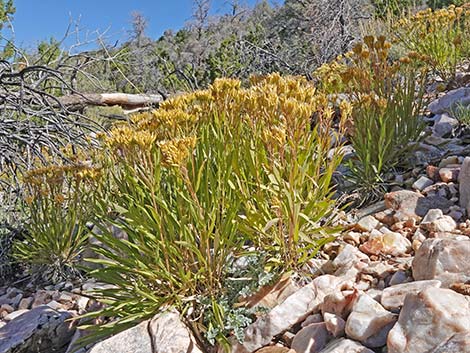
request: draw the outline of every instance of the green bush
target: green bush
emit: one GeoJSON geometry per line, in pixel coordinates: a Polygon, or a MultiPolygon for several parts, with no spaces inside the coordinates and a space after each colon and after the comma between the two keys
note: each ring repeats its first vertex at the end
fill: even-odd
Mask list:
{"type": "Polygon", "coordinates": [[[278,141],[278,131],[274,125],[268,133],[271,138],[263,139],[242,140],[239,147],[244,158],[240,160],[237,171],[237,187],[243,194],[243,217],[242,228],[251,238],[259,241],[258,246],[269,254],[268,265],[274,268],[279,268],[283,271],[298,270],[309,260],[317,254],[317,250],[327,242],[332,240],[332,235],[339,230],[328,226],[329,221],[335,210],[335,201],[333,197],[332,177],[342,158],[339,148],[328,157],[328,152],[332,146],[332,135],[323,132],[332,126],[317,125],[311,132],[310,124],[293,126],[283,133],[290,135],[285,141],[278,141]]]}
{"type": "Polygon", "coordinates": [[[423,106],[423,100],[426,78],[426,65],[423,65],[423,57],[417,54],[411,54],[398,60],[389,60],[389,51],[391,44],[385,41],[385,37],[364,37],[364,43],[357,43],[351,52],[341,59],[341,65],[336,65],[331,67],[337,77],[341,77],[338,87],[349,95],[350,103],[342,103],[342,110],[352,109],[352,125],[350,129],[351,141],[355,151],[355,157],[349,161],[355,188],[360,190],[365,197],[364,201],[380,197],[386,188],[386,175],[400,164],[408,154],[412,152],[424,128],[423,122],[418,117],[423,106]]]}
{"type": "MultiPolygon", "coordinates": [[[[95,235],[105,246],[95,248],[96,252],[107,259],[89,260],[106,266],[93,271],[89,274],[106,283],[114,284],[115,288],[102,290],[93,294],[108,305],[99,315],[110,314],[119,318],[109,326],[103,325],[100,333],[105,335],[113,331],[123,329],[152,316],[166,307],[173,306],[183,313],[191,312],[205,298],[209,298],[208,312],[220,312],[216,298],[223,292],[229,256],[238,256],[243,249],[245,239],[238,230],[237,221],[240,204],[238,193],[230,186],[231,166],[236,160],[236,150],[227,143],[230,136],[217,122],[202,130],[193,155],[194,139],[188,138],[183,142],[188,149],[184,157],[189,159],[187,166],[183,157],[160,155],[161,149],[155,145],[142,155],[142,164],[124,164],[110,175],[119,196],[110,206],[105,198],[99,203],[97,224],[113,223],[127,234],[128,240],[115,239],[107,227],[102,227],[102,235],[95,235]],[[119,213],[118,221],[109,215],[119,213]]],[[[202,322],[195,322],[195,326],[201,328],[202,322]]],[[[204,328],[195,332],[204,332],[204,328]]]]}
{"type": "Polygon", "coordinates": [[[61,279],[67,279],[79,275],[78,265],[81,259],[81,255],[87,244],[89,230],[86,226],[86,222],[90,220],[91,216],[90,206],[93,202],[94,193],[100,173],[97,169],[84,165],[79,164],[64,166],[54,165],[29,171],[24,179],[26,190],[25,205],[30,218],[24,226],[24,239],[16,241],[14,245],[14,256],[17,260],[32,266],[32,275],[44,280],[55,282],[61,279]]]}
{"type": "Polygon", "coordinates": [[[431,68],[445,81],[450,81],[455,77],[457,65],[470,54],[470,4],[462,7],[451,6],[447,8],[433,11],[429,8],[412,16],[406,16],[397,21],[392,27],[393,40],[405,48],[409,51],[418,53],[427,57],[427,61],[431,68]]]}
{"type": "Polygon", "coordinates": [[[436,9],[450,6],[451,5],[459,6],[463,5],[467,2],[469,2],[466,0],[428,0],[427,2],[428,6],[432,8],[432,9],[436,9]]]}
{"type": "Polygon", "coordinates": [[[266,78],[254,80],[250,87],[242,88],[238,80],[218,80],[207,90],[179,96],[163,103],[158,111],[135,116],[130,124],[118,125],[104,141],[110,152],[109,175],[113,195],[101,195],[101,201],[96,204],[96,224],[101,225],[103,235],[95,236],[105,245],[95,249],[103,258],[91,261],[104,265],[89,274],[113,287],[95,292],[94,297],[106,304],[105,309],[87,316],[105,316],[115,319],[109,323],[102,325],[90,339],[111,334],[152,316],[170,306],[180,311],[200,342],[227,344],[227,335],[232,334],[242,340],[242,330],[252,319],[250,309],[234,305],[243,293],[233,290],[240,284],[252,291],[283,272],[300,268],[330,236],[333,230],[329,226],[334,209],[332,175],[341,158],[340,152],[333,153],[328,161],[327,153],[334,144],[330,132],[332,113],[324,96],[317,96],[312,85],[303,79],[271,75],[266,78]],[[257,264],[258,274],[243,278],[231,264],[249,254],[261,259],[257,264]],[[128,239],[115,239],[105,225],[111,223],[126,232],[128,239]],[[311,115],[318,112],[318,121],[311,132],[311,115]]]}
{"type": "Polygon", "coordinates": [[[416,0],[372,0],[372,5],[373,5],[376,16],[380,18],[384,18],[390,15],[399,16],[406,12],[411,10],[413,8],[422,3],[422,1],[416,0]]]}
{"type": "Polygon", "coordinates": [[[465,105],[461,103],[456,103],[450,108],[448,113],[454,118],[458,120],[462,126],[463,125],[466,128],[470,127],[470,107],[465,105]]]}

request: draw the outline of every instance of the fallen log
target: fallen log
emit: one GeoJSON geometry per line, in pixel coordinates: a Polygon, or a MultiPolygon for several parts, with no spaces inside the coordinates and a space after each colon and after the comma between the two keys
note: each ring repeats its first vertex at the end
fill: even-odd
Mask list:
{"type": "Polygon", "coordinates": [[[57,99],[59,104],[71,111],[81,110],[87,106],[110,106],[117,105],[122,107],[123,109],[130,110],[142,107],[150,106],[154,106],[163,101],[163,97],[158,94],[136,94],[114,93],[104,93],[102,94],[76,94],[59,97],[57,99]]]}

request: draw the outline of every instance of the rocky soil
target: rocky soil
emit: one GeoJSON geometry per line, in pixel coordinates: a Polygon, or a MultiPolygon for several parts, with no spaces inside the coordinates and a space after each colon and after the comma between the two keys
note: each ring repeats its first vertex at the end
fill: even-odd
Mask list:
{"type": "MultiPolygon", "coordinates": [[[[457,101],[470,105],[470,88],[463,87],[447,93],[430,104],[429,133],[415,155],[410,157],[416,168],[409,173],[395,176],[396,187],[378,203],[345,216],[346,231],[335,241],[325,246],[321,255],[308,265],[315,279],[301,287],[292,280],[286,279],[265,291],[260,301],[270,310],[246,328],[244,344],[233,341],[232,352],[237,353],[366,353],[377,352],[400,353],[470,353],[470,197],[470,147],[465,138],[451,138],[460,123],[448,114],[449,107],[457,101]]],[[[89,282],[78,288],[71,283],[62,283],[57,286],[31,292],[10,287],[0,289],[0,353],[41,352],[70,352],[78,335],[73,322],[66,320],[90,309],[91,302],[83,293],[99,284],[89,282]]],[[[178,313],[169,311],[80,352],[107,353],[161,353],[200,352],[191,334],[179,319],[178,313]]]]}

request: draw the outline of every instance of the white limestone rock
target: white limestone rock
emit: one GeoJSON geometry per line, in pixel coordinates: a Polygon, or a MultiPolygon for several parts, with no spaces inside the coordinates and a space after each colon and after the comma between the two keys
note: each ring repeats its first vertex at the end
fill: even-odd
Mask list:
{"type": "Polygon", "coordinates": [[[152,346],[148,328],[149,321],[147,320],[133,327],[119,333],[98,343],[89,350],[88,353],[152,353],[152,346]]]}
{"type": "Polygon", "coordinates": [[[452,284],[458,282],[464,283],[470,279],[470,246],[470,239],[467,237],[451,237],[449,238],[443,237],[441,238],[427,239],[422,244],[415,255],[412,264],[412,269],[414,280],[428,280],[435,279],[442,282],[442,287],[448,287],[452,284]]]}
{"type": "Polygon", "coordinates": [[[251,352],[269,344],[273,337],[287,330],[294,325],[300,322],[312,313],[318,310],[326,295],[339,289],[344,280],[341,278],[329,275],[324,275],[314,279],[313,281],[300,289],[289,297],[283,302],[274,308],[264,316],[259,318],[245,329],[245,339],[242,345],[236,342],[232,345],[232,353],[242,353],[251,352]]]}
{"type": "Polygon", "coordinates": [[[459,175],[459,197],[460,207],[467,210],[467,215],[470,215],[470,157],[465,157],[459,175]]]}
{"type": "Polygon", "coordinates": [[[379,336],[383,337],[382,342],[374,340],[374,347],[378,347],[385,344],[386,336],[391,327],[390,324],[393,324],[396,320],[396,315],[384,309],[381,305],[366,294],[361,294],[353,306],[353,309],[346,322],[345,332],[348,337],[354,339],[363,343],[375,336],[379,336]],[[383,333],[380,331],[387,331],[383,333]]]}
{"type": "Polygon", "coordinates": [[[301,329],[295,336],[292,342],[291,347],[297,353],[316,353],[320,351],[326,345],[329,335],[325,323],[313,323],[301,329]]]}
{"type": "Polygon", "coordinates": [[[412,246],[411,242],[405,237],[401,234],[396,232],[389,232],[384,234],[376,236],[370,239],[366,242],[360,246],[360,250],[367,254],[378,255],[382,254],[383,255],[402,256],[407,253],[411,250],[412,246]]]}
{"type": "Polygon", "coordinates": [[[434,350],[430,353],[470,353],[470,332],[459,333],[455,334],[446,341],[441,344],[434,350]]]}
{"type": "Polygon", "coordinates": [[[430,232],[451,232],[455,230],[457,226],[455,221],[452,217],[443,214],[442,210],[438,209],[430,209],[426,215],[423,219],[420,225],[421,228],[430,232]]]}
{"type": "Polygon", "coordinates": [[[404,304],[399,316],[398,321],[390,332],[387,341],[388,353],[426,353],[431,352],[444,342],[448,341],[456,334],[470,331],[470,307],[468,299],[464,296],[449,289],[438,288],[434,287],[429,287],[417,294],[408,294],[405,298],[404,304]]]}
{"type": "Polygon", "coordinates": [[[344,335],[345,331],[345,320],[340,316],[330,313],[326,313],[322,316],[324,316],[324,323],[325,321],[326,328],[330,334],[334,337],[339,337],[344,335]]]}
{"type": "Polygon", "coordinates": [[[374,217],[370,215],[364,217],[358,221],[355,227],[357,230],[365,232],[369,232],[376,228],[379,224],[379,221],[374,217]]]}
{"type": "Polygon", "coordinates": [[[331,342],[322,350],[318,353],[375,353],[366,347],[355,341],[348,339],[344,338],[340,338],[331,342]]]}
{"type": "Polygon", "coordinates": [[[441,286],[441,282],[437,280],[424,280],[422,281],[418,281],[406,283],[399,284],[388,287],[383,290],[381,298],[381,303],[384,308],[394,311],[399,309],[403,306],[406,295],[410,294],[416,294],[427,288],[431,286],[439,288],[441,286]]]}
{"type": "Polygon", "coordinates": [[[148,331],[150,334],[153,349],[155,350],[151,353],[203,353],[196,345],[195,340],[191,332],[185,324],[180,320],[180,314],[175,310],[156,315],[148,324],[148,331]]]}

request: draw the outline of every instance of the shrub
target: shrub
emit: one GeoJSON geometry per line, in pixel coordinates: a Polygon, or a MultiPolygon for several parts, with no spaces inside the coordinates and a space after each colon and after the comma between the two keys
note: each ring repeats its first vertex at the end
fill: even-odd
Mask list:
{"type": "Polygon", "coordinates": [[[427,2],[428,6],[432,8],[432,9],[436,9],[450,6],[451,5],[459,6],[463,5],[468,1],[466,0],[428,0],[427,2]]]}
{"type": "Polygon", "coordinates": [[[449,111],[449,114],[453,117],[458,120],[463,127],[468,129],[470,126],[470,107],[458,102],[451,107],[449,111]]]}
{"type": "Polygon", "coordinates": [[[314,256],[318,248],[331,239],[331,234],[338,230],[328,226],[335,209],[335,202],[333,198],[332,176],[342,159],[341,149],[331,149],[336,146],[334,141],[339,135],[332,127],[333,113],[325,96],[317,94],[310,84],[301,80],[297,82],[276,83],[276,76],[259,83],[259,96],[262,97],[265,105],[275,107],[278,112],[262,115],[263,105],[258,105],[261,111],[253,116],[248,123],[255,138],[247,139],[240,139],[239,147],[243,157],[240,161],[237,170],[237,187],[243,194],[243,230],[258,242],[257,246],[269,253],[269,264],[273,267],[281,267],[284,271],[299,270],[305,262],[314,256]],[[312,116],[315,120],[312,128],[312,116]]]}
{"type": "MultiPolygon", "coordinates": [[[[332,68],[339,68],[331,74],[341,78],[336,91],[342,90],[348,94],[353,111],[352,116],[351,142],[355,152],[355,158],[349,163],[354,183],[369,198],[380,196],[386,185],[385,175],[391,170],[396,167],[413,148],[414,144],[419,138],[424,126],[418,117],[423,105],[423,99],[426,76],[426,66],[422,67],[425,57],[414,53],[395,61],[389,59],[388,53],[391,46],[384,37],[364,37],[364,43],[357,43],[351,52],[339,59],[341,65],[337,65],[332,68]]],[[[341,109],[346,110],[351,109],[350,104],[343,103],[341,109]]]]}
{"type": "Polygon", "coordinates": [[[88,238],[88,230],[85,223],[90,220],[90,210],[89,206],[92,202],[94,192],[100,173],[98,169],[82,164],[73,165],[55,165],[31,170],[25,176],[25,205],[30,218],[24,227],[24,240],[16,241],[14,251],[15,258],[32,266],[35,274],[45,280],[56,281],[80,274],[77,267],[88,238]]]}
{"type": "MultiPolygon", "coordinates": [[[[119,330],[152,316],[167,306],[174,306],[184,313],[194,309],[205,298],[209,298],[208,311],[220,311],[216,299],[222,293],[228,257],[239,255],[245,240],[238,231],[237,222],[240,201],[235,190],[230,187],[228,180],[235,155],[234,148],[226,148],[229,135],[215,124],[202,130],[197,146],[195,138],[190,137],[177,139],[160,144],[150,144],[139,156],[139,164],[127,160],[112,175],[119,198],[110,206],[105,198],[99,205],[100,223],[113,222],[127,234],[128,240],[115,239],[106,226],[102,228],[103,235],[95,235],[105,246],[95,250],[107,260],[90,260],[106,265],[103,269],[92,271],[91,275],[116,287],[95,293],[96,297],[106,302],[108,306],[102,313],[120,317],[111,327],[103,325],[100,334],[107,334],[112,330],[119,330]],[[119,221],[108,215],[110,210],[119,213],[119,221]]],[[[195,326],[202,324],[196,321],[195,326]]]]}
{"type": "Polygon", "coordinates": [[[416,15],[400,19],[393,27],[394,40],[410,51],[417,52],[428,57],[428,61],[434,71],[441,76],[442,79],[446,81],[453,79],[456,72],[457,64],[470,53],[470,7],[466,5],[462,7],[449,6],[448,8],[433,11],[429,9],[419,12],[416,15]]]}
{"type": "MultiPolygon", "coordinates": [[[[95,250],[106,259],[91,260],[105,266],[91,272],[92,276],[114,286],[94,293],[95,297],[107,305],[102,311],[88,315],[115,317],[114,321],[99,328],[98,335],[107,335],[132,325],[172,305],[182,313],[200,341],[227,343],[226,334],[233,333],[241,339],[241,329],[251,321],[250,311],[234,305],[242,293],[233,293],[231,279],[238,277],[231,263],[248,252],[267,261],[273,278],[279,272],[300,267],[324,241],[335,205],[332,199],[331,177],[341,158],[340,152],[332,153],[331,165],[326,155],[333,144],[329,129],[332,117],[324,97],[317,97],[312,85],[302,78],[283,78],[275,74],[262,79],[255,79],[249,88],[242,88],[239,80],[216,80],[209,89],[179,96],[162,103],[159,110],[133,117],[131,124],[118,125],[104,140],[110,152],[110,179],[114,185],[113,196],[102,195],[102,200],[96,204],[97,224],[102,225],[103,234],[96,237],[106,246],[95,250]],[[127,233],[128,240],[115,239],[104,225],[110,221],[127,233]],[[322,111],[315,126],[310,132],[312,113],[322,111]]],[[[245,287],[255,289],[263,283],[265,264],[262,260],[258,265],[260,275],[244,282],[245,287]]]]}
{"type": "Polygon", "coordinates": [[[403,15],[403,13],[420,4],[423,1],[409,0],[372,0],[372,4],[374,8],[376,16],[380,18],[384,18],[388,16],[388,15],[392,15],[396,16],[403,15]]]}

